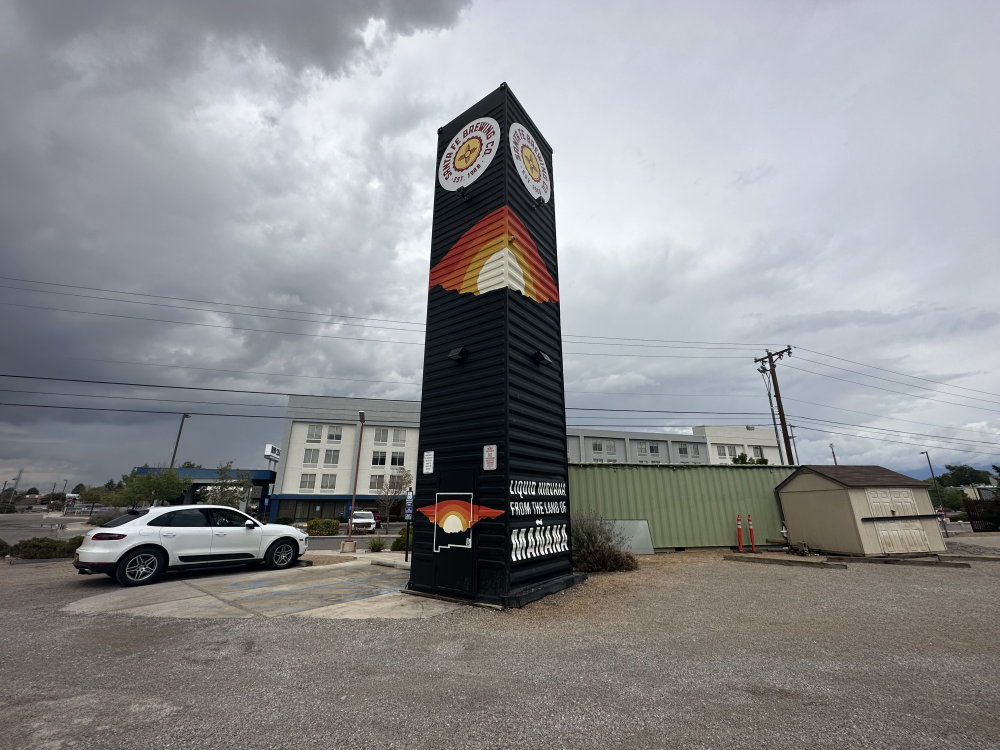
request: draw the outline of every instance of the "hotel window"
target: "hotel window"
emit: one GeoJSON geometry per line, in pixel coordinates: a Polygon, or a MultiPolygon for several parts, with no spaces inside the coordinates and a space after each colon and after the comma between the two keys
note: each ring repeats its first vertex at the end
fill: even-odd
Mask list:
{"type": "Polygon", "coordinates": [[[593,453],[604,453],[604,445],[603,441],[592,441],[592,449],[593,453]]]}
{"type": "Polygon", "coordinates": [[[308,443],[316,443],[321,442],[323,430],[323,425],[319,424],[309,424],[306,441],[308,443]]]}
{"type": "Polygon", "coordinates": [[[339,450],[327,449],[324,453],[324,465],[329,466],[335,466],[339,464],[339,458],[340,452],[339,450]]]}
{"type": "Polygon", "coordinates": [[[386,463],[386,451],[374,451],[372,455],[372,466],[384,466],[386,463]]]}
{"type": "Polygon", "coordinates": [[[327,436],[327,442],[334,442],[339,443],[342,439],[342,426],[336,426],[332,425],[328,427],[327,436]]]}
{"type": "Polygon", "coordinates": [[[650,443],[648,447],[649,451],[650,461],[653,463],[660,463],[659,444],[655,443],[650,443]]]}
{"type": "Polygon", "coordinates": [[[616,455],[616,443],[612,440],[608,440],[605,447],[605,452],[609,455],[616,455]]]}
{"type": "Polygon", "coordinates": [[[391,455],[391,466],[398,467],[404,466],[405,453],[400,451],[400,452],[393,451],[391,455]]]}
{"type": "Polygon", "coordinates": [[[336,487],[336,474],[323,474],[321,478],[321,490],[334,490],[336,487]]]}
{"type": "Polygon", "coordinates": [[[649,444],[644,441],[637,441],[637,452],[640,457],[644,457],[648,455],[649,451],[649,444]]]}
{"type": "Polygon", "coordinates": [[[737,453],[737,446],[733,445],[717,445],[717,453],[719,458],[736,457],[737,453]]]}
{"type": "Polygon", "coordinates": [[[315,487],[316,474],[302,474],[300,477],[300,491],[312,491],[315,487]]]}
{"type": "Polygon", "coordinates": [[[700,447],[697,445],[692,445],[691,448],[691,455],[694,457],[700,457],[700,447]]]}
{"type": "Polygon", "coordinates": [[[319,449],[312,449],[308,448],[304,450],[303,463],[304,466],[317,466],[319,455],[319,449]]]}
{"type": "Polygon", "coordinates": [[[369,491],[374,491],[381,490],[384,485],[385,476],[380,474],[378,475],[370,475],[369,491]]]}
{"type": "Polygon", "coordinates": [[[753,455],[754,459],[760,459],[764,457],[763,454],[763,448],[760,446],[752,446],[753,455]]]}
{"type": "Polygon", "coordinates": [[[677,446],[678,454],[679,456],[686,457],[688,456],[688,444],[680,444],[677,446]]]}
{"type": "Polygon", "coordinates": [[[374,441],[376,445],[386,445],[388,442],[388,428],[384,427],[376,427],[374,433],[374,441]]]}
{"type": "Polygon", "coordinates": [[[400,446],[405,445],[406,441],[406,428],[394,428],[393,433],[393,445],[400,446]]]}

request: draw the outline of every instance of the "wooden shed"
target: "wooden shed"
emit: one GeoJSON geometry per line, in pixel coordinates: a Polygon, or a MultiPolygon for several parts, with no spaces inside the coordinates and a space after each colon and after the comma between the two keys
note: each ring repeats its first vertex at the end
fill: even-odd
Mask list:
{"type": "Polygon", "coordinates": [[[800,467],[776,487],[782,508],[790,545],[805,544],[810,549],[824,552],[867,556],[943,552],[946,548],[930,498],[927,485],[921,481],[878,466],[844,466],[806,465],[800,467]]]}

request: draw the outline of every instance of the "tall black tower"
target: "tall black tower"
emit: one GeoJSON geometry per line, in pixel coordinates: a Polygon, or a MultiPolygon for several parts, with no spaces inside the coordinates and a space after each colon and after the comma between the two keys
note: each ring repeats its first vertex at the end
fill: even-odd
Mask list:
{"type": "Polygon", "coordinates": [[[417,591],[516,607],[582,580],[572,573],[564,389],[551,149],[507,85],[503,85],[439,130],[420,430],[420,458],[416,486],[413,554],[409,587],[417,591]]]}

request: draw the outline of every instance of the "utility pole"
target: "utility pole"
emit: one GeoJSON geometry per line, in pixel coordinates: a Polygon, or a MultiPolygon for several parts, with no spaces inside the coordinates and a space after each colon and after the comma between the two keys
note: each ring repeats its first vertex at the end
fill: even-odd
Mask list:
{"type": "Polygon", "coordinates": [[[834,448],[834,444],[830,442],[829,447],[830,447],[833,458],[834,464],[838,465],[837,459],[834,448]]]}
{"type": "Polygon", "coordinates": [[[791,357],[792,349],[790,345],[778,352],[767,351],[766,357],[755,359],[754,362],[762,365],[759,370],[762,374],[769,373],[774,391],[774,396],[778,412],[786,455],[790,464],[794,461],[789,431],[782,403],[775,366],[775,359],[782,359],[786,354],[791,357]],[[763,365],[766,360],[767,365],[763,365]]]}
{"type": "Polygon", "coordinates": [[[192,415],[186,413],[182,415],[177,435],[170,462],[169,469],[173,470],[179,443],[185,420],[192,415]]]}

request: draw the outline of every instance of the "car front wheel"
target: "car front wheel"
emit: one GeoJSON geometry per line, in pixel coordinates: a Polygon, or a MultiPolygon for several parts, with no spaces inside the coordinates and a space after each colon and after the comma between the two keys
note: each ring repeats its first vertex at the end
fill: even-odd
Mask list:
{"type": "Polygon", "coordinates": [[[268,549],[265,556],[265,565],[271,569],[283,569],[288,568],[295,564],[298,552],[294,543],[285,539],[274,542],[268,549]]]}
{"type": "Polygon", "coordinates": [[[125,555],[118,563],[115,570],[114,577],[121,586],[133,586],[146,584],[152,582],[162,571],[164,567],[164,560],[162,554],[155,550],[148,549],[132,551],[125,555]]]}

